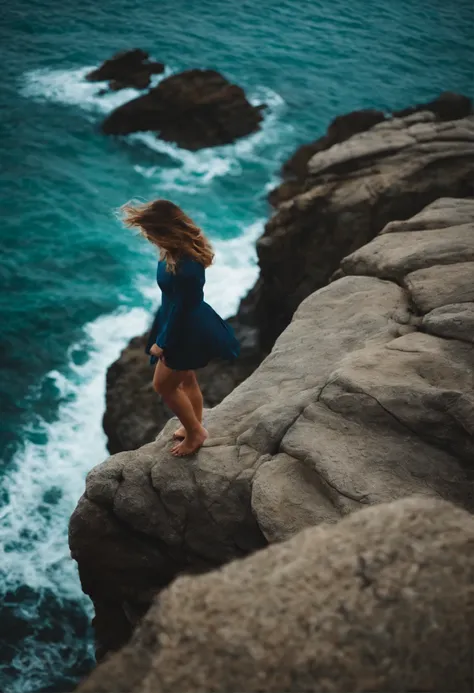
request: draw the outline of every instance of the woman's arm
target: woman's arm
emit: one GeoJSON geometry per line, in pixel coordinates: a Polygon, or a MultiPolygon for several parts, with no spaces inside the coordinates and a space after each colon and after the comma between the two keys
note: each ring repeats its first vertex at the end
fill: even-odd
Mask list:
{"type": "Polygon", "coordinates": [[[158,326],[160,319],[160,311],[161,307],[159,307],[156,312],[153,322],[148,335],[148,340],[145,349],[145,353],[150,354],[150,350],[152,345],[156,343],[156,339],[158,332],[158,326]]]}

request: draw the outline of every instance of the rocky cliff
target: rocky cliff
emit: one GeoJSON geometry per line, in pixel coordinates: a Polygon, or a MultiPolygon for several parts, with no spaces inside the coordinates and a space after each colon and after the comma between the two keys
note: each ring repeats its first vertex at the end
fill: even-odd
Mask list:
{"type": "MultiPolygon", "coordinates": [[[[257,244],[260,272],[258,283],[243,301],[233,323],[243,346],[243,357],[234,369],[216,363],[199,374],[207,406],[215,406],[255,369],[288,324],[300,302],[313,292],[326,285],[344,257],[371,240],[391,221],[407,219],[441,196],[467,197],[474,195],[474,119],[469,114],[471,106],[467,97],[446,94],[436,101],[410,109],[415,113],[388,119],[378,111],[357,112],[335,119],[324,137],[298,151],[285,165],[286,185],[291,184],[293,197],[279,193],[276,198],[283,198],[257,244]]],[[[153,440],[170,415],[158,402],[151,388],[149,368],[142,348],[143,337],[132,341],[109,371],[107,381],[107,408],[104,424],[111,452],[135,449],[153,440]]]]}
{"type": "MultiPolygon", "coordinates": [[[[124,643],[156,593],[181,573],[204,573],[265,546],[289,538],[308,526],[335,522],[357,510],[415,494],[448,500],[473,512],[474,406],[474,199],[441,198],[407,221],[390,221],[377,237],[343,258],[339,278],[306,298],[259,368],[205,417],[210,437],[205,447],[191,459],[175,459],[168,453],[174,424],[167,425],[155,441],[137,450],[114,455],[89,473],[85,492],[70,521],[70,544],[73,557],[77,560],[83,587],[94,601],[99,655],[124,643]]],[[[461,151],[450,157],[448,153],[458,148],[448,131],[449,149],[444,149],[454,184],[468,189],[467,162],[474,164],[467,134],[461,151]]],[[[327,153],[334,165],[340,165],[343,150],[334,148],[327,153]]],[[[417,120],[418,130],[438,128],[431,120],[417,120]]],[[[465,133],[472,133],[472,120],[456,124],[465,133]]],[[[443,150],[443,138],[435,148],[431,139],[427,149],[443,150]]],[[[436,151],[431,158],[436,170],[440,153],[436,151]]],[[[371,191],[359,178],[357,188],[371,191]]],[[[433,590],[442,589],[433,575],[433,590]]],[[[400,188],[394,187],[389,196],[394,199],[400,188]]],[[[422,184],[410,176],[418,191],[422,184]]],[[[335,196],[338,187],[328,182],[335,196]]],[[[359,138],[351,146],[361,147],[359,138]]]]}

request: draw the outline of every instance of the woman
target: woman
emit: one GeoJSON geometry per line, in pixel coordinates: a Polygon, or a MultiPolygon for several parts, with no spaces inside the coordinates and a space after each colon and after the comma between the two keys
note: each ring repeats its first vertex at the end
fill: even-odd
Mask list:
{"type": "Polygon", "coordinates": [[[173,436],[177,441],[170,451],[176,456],[190,455],[201,447],[208,435],[202,424],[203,400],[195,373],[196,369],[204,367],[212,358],[235,359],[239,353],[239,345],[230,327],[203,299],[203,289],[205,282],[205,269],[212,264],[214,256],[211,246],[199,227],[176,205],[169,201],[159,199],[146,204],[135,206],[127,204],[122,207],[125,226],[137,228],[151,243],[159,248],[160,254],[157,270],[157,282],[162,292],[162,302],[152,326],[146,350],[151,355],[150,364],[156,364],[153,380],[154,388],[178,418],[182,425],[173,436]]]}

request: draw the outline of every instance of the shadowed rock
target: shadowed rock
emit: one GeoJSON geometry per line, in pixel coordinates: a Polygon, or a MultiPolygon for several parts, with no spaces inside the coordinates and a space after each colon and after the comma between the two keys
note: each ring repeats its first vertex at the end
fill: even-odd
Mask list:
{"type": "Polygon", "coordinates": [[[300,146],[296,151],[285,163],[282,168],[282,174],[284,178],[290,179],[285,181],[271,192],[269,196],[269,202],[276,205],[302,191],[308,174],[307,166],[310,159],[317,153],[328,149],[335,144],[345,141],[357,133],[368,130],[385,119],[385,114],[381,111],[373,109],[365,109],[356,111],[336,117],[330,124],[325,135],[313,142],[300,146]]]}
{"type": "Polygon", "coordinates": [[[474,617],[474,517],[440,500],[414,497],[358,511],[336,525],[307,529],[291,539],[202,577],[181,577],[156,600],[129,645],[98,668],[78,689],[82,693],[113,693],[122,689],[131,693],[228,692],[330,691],[472,691],[472,625],[474,617]]]}
{"type": "Polygon", "coordinates": [[[147,88],[150,84],[152,74],[159,74],[163,72],[165,68],[164,64],[157,62],[150,62],[148,53],[140,49],[119,52],[110,59],[105,61],[100,67],[92,71],[86,75],[86,79],[93,82],[98,81],[108,81],[110,89],[116,91],[121,89],[130,87],[142,90],[147,88]]]}
{"type": "Polygon", "coordinates": [[[472,102],[470,98],[466,96],[451,92],[443,92],[439,97],[431,101],[415,105],[415,106],[393,112],[393,116],[397,118],[409,116],[414,113],[428,111],[433,112],[441,121],[446,121],[464,118],[468,116],[472,113],[472,102]]]}
{"type": "Polygon", "coordinates": [[[174,142],[181,147],[192,150],[231,143],[237,139],[257,131],[263,118],[261,111],[264,106],[254,106],[250,104],[241,88],[231,83],[216,71],[195,69],[183,72],[167,78],[147,93],[115,109],[105,120],[102,125],[103,133],[111,135],[124,135],[139,131],[153,131],[158,133],[161,139],[174,142]]]}

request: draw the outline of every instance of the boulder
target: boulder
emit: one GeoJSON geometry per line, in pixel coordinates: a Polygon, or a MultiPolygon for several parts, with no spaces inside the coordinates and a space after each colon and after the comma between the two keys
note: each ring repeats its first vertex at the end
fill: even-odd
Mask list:
{"type": "Polygon", "coordinates": [[[108,81],[110,89],[116,91],[121,89],[130,87],[141,90],[146,89],[150,84],[152,74],[160,74],[164,71],[165,67],[163,63],[149,61],[149,54],[139,48],[127,51],[119,52],[111,58],[107,60],[99,67],[86,75],[86,79],[91,82],[102,81],[108,81]]]}
{"type": "Polygon", "coordinates": [[[169,584],[178,574],[207,572],[263,547],[287,539],[309,526],[335,522],[361,508],[415,495],[442,498],[474,512],[474,395],[473,306],[466,287],[465,264],[471,262],[466,224],[474,239],[474,201],[442,198],[404,224],[387,226],[384,233],[343,259],[340,278],[305,299],[263,363],[220,404],[205,414],[210,437],[199,453],[190,458],[173,458],[169,451],[175,421],[169,423],[154,441],[138,450],[116,454],[89,472],[85,492],[70,521],[70,548],[78,564],[83,588],[95,605],[99,657],[124,643],[157,591],[169,584]],[[422,291],[412,274],[442,265],[459,265],[461,271],[451,273],[449,291],[429,279],[422,291]]]}
{"type": "Polygon", "coordinates": [[[361,510],[334,525],[308,528],[292,538],[204,576],[179,578],[155,601],[129,645],[98,668],[78,689],[81,693],[114,693],[120,689],[133,693],[217,692],[324,691],[335,693],[350,691],[472,691],[472,625],[474,621],[474,517],[439,499],[414,497],[361,510]]]}
{"type": "Polygon", "coordinates": [[[162,140],[174,142],[185,149],[196,150],[206,147],[229,144],[242,137],[257,131],[263,118],[262,113],[263,105],[255,106],[250,104],[241,88],[231,83],[216,71],[195,69],[176,74],[165,79],[147,93],[119,107],[109,114],[102,125],[103,133],[110,135],[124,135],[139,131],[152,131],[158,133],[162,140]]]}

